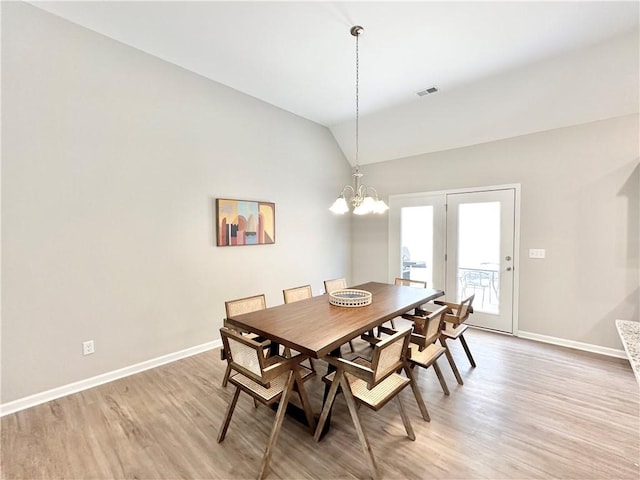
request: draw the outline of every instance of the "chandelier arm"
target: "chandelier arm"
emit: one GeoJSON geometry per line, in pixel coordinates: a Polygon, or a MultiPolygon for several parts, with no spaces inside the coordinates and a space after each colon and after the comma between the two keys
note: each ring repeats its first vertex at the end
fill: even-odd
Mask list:
{"type": "Polygon", "coordinates": [[[356,191],[353,186],[349,185],[345,185],[342,190],[341,194],[342,196],[346,196],[347,192],[350,191],[352,197],[356,195],[356,191]]]}
{"type": "Polygon", "coordinates": [[[379,200],[378,194],[376,189],[374,187],[362,185],[363,189],[363,195],[365,195],[367,191],[372,191],[374,194],[375,200],[379,200]]]}

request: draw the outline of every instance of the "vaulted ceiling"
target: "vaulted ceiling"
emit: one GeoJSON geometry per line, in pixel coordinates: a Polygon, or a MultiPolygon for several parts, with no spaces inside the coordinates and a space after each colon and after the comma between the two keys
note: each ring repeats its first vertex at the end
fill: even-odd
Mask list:
{"type": "Polygon", "coordinates": [[[29,2],[38,7],[107,36],[330,128],[349,161],[355,164],[355,39],[349,32],[351,25],[362,25],[365,31],[360,38],[360,164],[364,164],[478,143],[638,112],[638,2],[188,2],[29,2]],[[436,85],[438,93],[418,97],[417,92],[436,85]]]}

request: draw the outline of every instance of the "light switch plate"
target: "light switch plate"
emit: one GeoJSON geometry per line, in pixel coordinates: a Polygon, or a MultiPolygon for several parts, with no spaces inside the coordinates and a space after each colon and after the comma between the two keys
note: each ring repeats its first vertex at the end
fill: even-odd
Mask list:
{"type": "Polygon", "coordinates": [[[529,258],[536,259],[544,259],[546,254],[546,253],[545,249],[529,249],[529,258]]]}

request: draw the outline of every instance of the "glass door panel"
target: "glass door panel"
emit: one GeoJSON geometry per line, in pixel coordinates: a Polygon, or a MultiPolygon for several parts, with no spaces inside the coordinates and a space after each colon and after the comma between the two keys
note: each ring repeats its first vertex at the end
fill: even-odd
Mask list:
{"type": "Polygon", "coordinates": [[[390,197],[389,224],[389,254],[388,271],[390,284],[397,277],[426,281],[429,288],[445,289],[445,263],[444,259],[445,251],[445,196],[441,194],[411,194],[390,197]]]}
{"type": "Polygon", "coordinates": [[[469,317],[468,324],[510,333],[513,333],[513,309],[515,214],[515,189],[506,189],[463,193],[447,194],[447,241],[446,293],[449,300],[456,302],[475,294],[473,304],[474,314],[469,317]]]}
{"type": "Polygon", "coordinates": [[[474,310],[495,313],[499,313],[499,283],[498,268],[500,261],[500,202],[483,202],[481,203],[467,203],[459,205],[458,216],[457,276],[458,280],[457,302],[475,293],[474,310]]]}
{"type": "Polygon", "coordinates": [[[401,239],[400,264],[401,278],[426,281],[428,285],[433,285],[433,206],[414,206],[412,207],[402,207],[401,212],[401,239]]]}

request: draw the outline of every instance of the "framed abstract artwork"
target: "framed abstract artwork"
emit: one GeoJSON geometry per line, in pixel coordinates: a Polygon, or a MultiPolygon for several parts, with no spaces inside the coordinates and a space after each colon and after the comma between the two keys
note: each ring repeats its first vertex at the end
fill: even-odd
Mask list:
{"type": "Polygon", "coordinates": [[[266,202],[228,199],[216,199],[216,228],[217,246],[235,246],[269,244],[275,243],[275,203],[266,202]]]}

